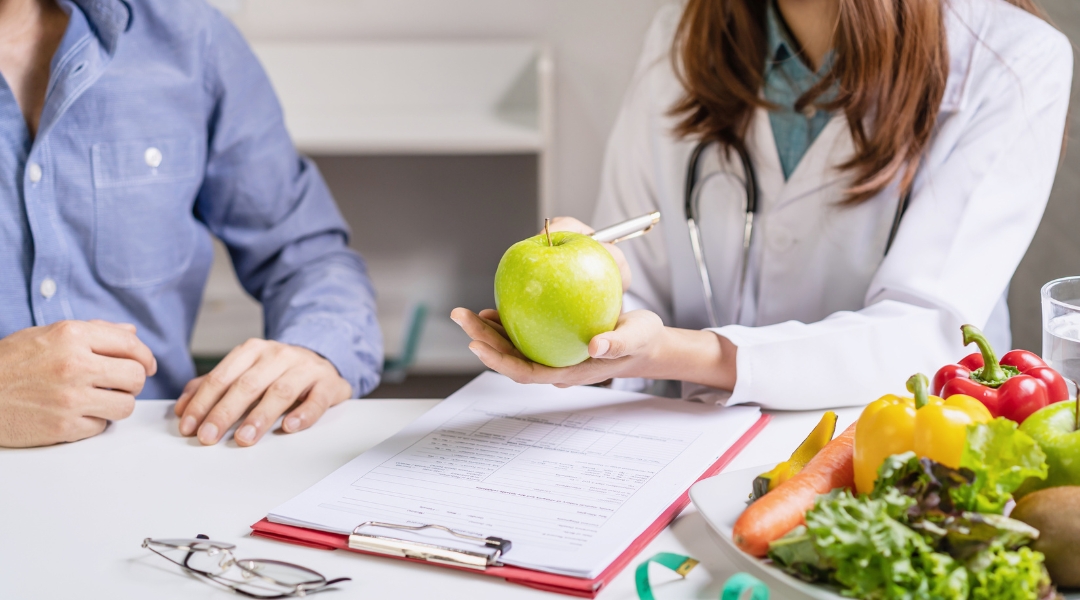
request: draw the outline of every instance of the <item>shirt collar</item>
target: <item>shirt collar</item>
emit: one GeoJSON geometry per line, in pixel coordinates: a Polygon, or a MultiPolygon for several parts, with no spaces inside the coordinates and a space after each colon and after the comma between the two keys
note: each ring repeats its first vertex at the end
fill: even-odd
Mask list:
{"type": "Polygon", "coordinates": [[[767,12],[766,25],[768,60],[770,66],[783,61],[794,55],[786,26],[782,21],[773,2],[769,1],[767,5],[767,12]]]}
{"type": "Polygon", "coordinates": [[[73,0],[74,4],[80,8],[89,24],[90,28],[110,55],[114,53],[120,35],[126,31],[131,21],[131,9],[125,0],[73,0]]]}
{"type": "MultiPolygon", "coordinates": [[[[767,58],[766,72],[783,64],[790,60],[797,63],[800,71],[804,71],[808,74],[812,73],[809,66],[796,56],[798,45],[793,40],[789,30],[773,0],[767,1],[766,28],[767,58]]],[[[834,50],[830,50],[825,57],[822,65],[814,75],[821,77],[831,69],[834,61],[834,50]]]]}
{"type": "Polygon", "coordinates": [[[59,0],[58,4],[69,16],[69,21],[65,32],[57,49],[54,53],[51,64],[50,73],[59,71],[60,63],[64,61],[71,50],[82,43],[86,38],[92,34],[90,26],[83,11],[74,3],[70,0],[59,0]]]}

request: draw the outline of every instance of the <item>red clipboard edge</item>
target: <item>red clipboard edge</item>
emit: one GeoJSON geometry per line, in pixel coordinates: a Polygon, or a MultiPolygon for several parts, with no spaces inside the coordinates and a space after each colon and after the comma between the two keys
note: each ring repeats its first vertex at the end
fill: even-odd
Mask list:
{"type": "MultiPolygon", "coordinates": [[[[440,564],[435,566],[500,577],[509,582],[545,591],[586,598],[593,598],[613,579],[665,528],[679,515],[689,502],[689,487],[660,517],[632,542],[630,546],[595,579],[585,579],[547,573],[509,566],[491,567],[484,571],[477,571],[466,568],[440,564]]],[[[386,558],[392,558],[380,554],[348,548],[348,536],[270,522],[264,518],[250,527],[254,536],[325,550],[341,549],[353,552],[386,558]]],[[[730,463],[770,422],[772,415],[762,414],[756,422],[705,472],[695,482],[714,476],[730,463]]],[[[393,557],[394,560],[401,560],[428,565],[433,564],[419,559],[393,557]]]]}

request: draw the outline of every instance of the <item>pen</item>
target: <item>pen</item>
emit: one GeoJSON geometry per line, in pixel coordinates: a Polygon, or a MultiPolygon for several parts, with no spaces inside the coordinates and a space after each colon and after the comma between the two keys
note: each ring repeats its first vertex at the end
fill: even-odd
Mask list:
{"type": "Polygon", "coordinates": [[[590,236],[598,242],[616,244],[623,241],[644,235],[660,222],[660,211],[655,211],[611,226],[595,232],[590,236]]]}

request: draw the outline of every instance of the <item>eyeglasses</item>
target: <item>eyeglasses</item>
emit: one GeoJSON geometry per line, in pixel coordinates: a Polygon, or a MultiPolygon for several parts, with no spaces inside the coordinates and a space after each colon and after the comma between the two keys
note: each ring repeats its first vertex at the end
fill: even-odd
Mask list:
{"type": "Polygon", "coordinates": [[[189,572],[205,578],[211,582],[228,588],[246,597],[265,599],[295,597],[301,597],[324,590],[337,583],[351,580],[347,577],[329,580],[317,572],[292,563],[263,559],[236,559],[232,552],[236,545],[209,540],[207,536],[199,534],[195,539],[143,539],[142,546],[189,572]]]}

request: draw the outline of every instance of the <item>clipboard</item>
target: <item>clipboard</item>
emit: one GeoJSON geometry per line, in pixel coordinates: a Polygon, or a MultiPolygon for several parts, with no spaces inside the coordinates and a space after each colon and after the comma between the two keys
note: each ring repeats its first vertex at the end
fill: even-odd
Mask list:
{"type": "MultiPolygon", "coordinates": [[[[675,502],[638,536],[624,552],[595,578],[587,579],[498,564],[485,565],[481,568],[476,564],[455,564],[455,560],[446,560],[414,558],[406,554],[391,555],[386,552],[360,548],[350,544],[350,537],[363,526],[369,523],[360,524],[351,536],[275,523],[264,518],[251,526],[252,535],[323,550],[341,549],[359,553],[392,558],[502,578],[509,582],[545,591],[592,599],[631,562],[653,539],[677,517],[689,502],[688,487],[675,502]]],[[[767,425],[772,416],[763,414],[713,465],[694,482],[716,475],[736,457],[767,425]]],[[[392,538],[381,538],[396,546],[392,538]]],[[[509,545],[513,541],[489,538],[505,542],[509,545]]]]}

